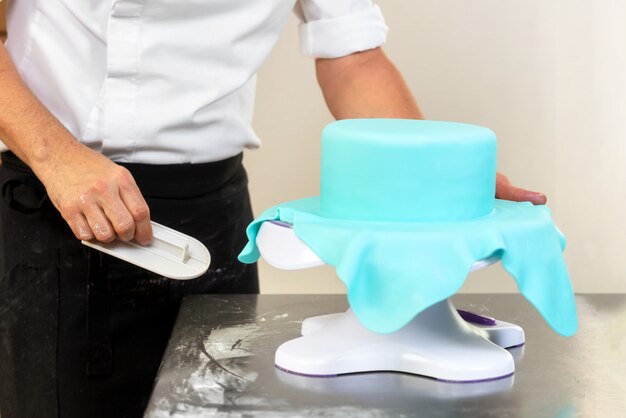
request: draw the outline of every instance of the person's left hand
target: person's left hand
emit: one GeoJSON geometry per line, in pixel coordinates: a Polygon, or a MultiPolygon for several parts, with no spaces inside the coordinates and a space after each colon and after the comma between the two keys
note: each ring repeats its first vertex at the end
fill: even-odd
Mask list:
{"type": "Polygon", "coordinates": [[[523,201],[528,201],[536,205],[541,205],[546,204],[547,198],[543,193],[531,191],[514,186],[506,176],[501,173],[496,173],[496,198],[506,200],[522,202],[523,201]]]}

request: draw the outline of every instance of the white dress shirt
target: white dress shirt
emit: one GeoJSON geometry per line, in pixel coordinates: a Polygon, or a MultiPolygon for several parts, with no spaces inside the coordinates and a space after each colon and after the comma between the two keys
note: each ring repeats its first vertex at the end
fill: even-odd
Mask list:
{"type": "Polygon", "coordinates": [[[334,58],[377,47],[384,43],[387,31],[381,12],[370,0],[291,0],[9,0],[7,48],[26,84],[45,105],[80,141],[115,161],[160,164],[195,163],[221,160],[240,153],[244,147],[255,148],[261,144],[251,127],[256,73],[274,46],[294,6],[303,23],[299,26],[302,52],[315,57],[334,58]]]}

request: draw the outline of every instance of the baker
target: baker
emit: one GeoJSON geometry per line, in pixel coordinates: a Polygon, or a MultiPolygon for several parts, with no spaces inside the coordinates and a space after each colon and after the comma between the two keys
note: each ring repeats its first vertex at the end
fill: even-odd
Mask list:
{"type": "MultiPolygon", "coordinates": [[[[398,71],[380,49],[388,33],[381,11],[368,0],[233,0],[225,1],[159,0],[11,0],[8,5],[8,43],[0,49],[0,137],[10,150],[2,153],[0,219],[0,414],[4,417],[140,417],[144,410],[182,296],[201,293],[259,293],[256,266],[240,264],[235,257],[245,243],[245,226],[253,219],[242,161],[242,149],[261,145],[251,126],[256,73],[275,44],[293,8],[303,21],[300,30],[302,52],[315,58],[317,77],[328,107],[336,119],[373,117],[422,118],[421,112],[398,71]],[[80,240],[151,242],[151,219],[200,239],[212,252],[212,267],[203,277],[187,282],[170,281],[82,246],[80,240]]],[[[544,195],[513,187],[504,176],[498,174],[496,195],[501,198],[545,203],[544,195]]]]}

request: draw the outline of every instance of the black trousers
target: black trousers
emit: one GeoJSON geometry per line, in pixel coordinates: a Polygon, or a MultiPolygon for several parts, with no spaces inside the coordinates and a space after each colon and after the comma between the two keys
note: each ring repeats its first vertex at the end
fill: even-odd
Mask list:
{"type": "Polygon", "coordinates": [[[164,165],[124,164],[134,176],[150,207],[152,220],[200,239],[211,251],[212,263],[208,272],[200,278],[188,281],[173,281],[83,246],[75,237],[48,199],[43,186],[28,168],[11,153],[3,153],[0,174],[2,193],[0,208],[0,414],[3,418],[72,417],[142,417],[181,299],[186,295],[208,293],[259,293],[256,266],[240,264],[235,257],[245,244],[245,228],[252,218],[245,171],[241,163],[241,155],[216,163],[189,165],[164,165]]]}

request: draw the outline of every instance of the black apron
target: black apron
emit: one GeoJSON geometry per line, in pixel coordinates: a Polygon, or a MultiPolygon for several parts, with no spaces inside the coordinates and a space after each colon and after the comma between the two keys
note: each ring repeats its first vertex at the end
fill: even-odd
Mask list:
{"type": "Polygon", "coordinates": [[[84,246],[76,238],[47,197],[45,189],[29,168],[11,153],[2,153],[0,180],[2,196],[0,200],[0,408],[1,418],[76,417],[142,417],[145,407],[182,298],[186,295],[209,293],[259,293],[256,266],[240,264],[235,257],[246,243],[245,228],[252,218],[242,154],[216,163],[172,165],[121,164],[131,171],[150,208],[152,220],[197,238],[207,246],[212,256],[210,270],[200,278],[187,281],[170,280],[84,246]]]}

